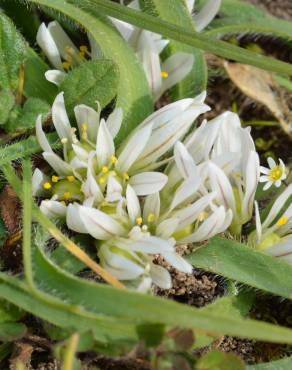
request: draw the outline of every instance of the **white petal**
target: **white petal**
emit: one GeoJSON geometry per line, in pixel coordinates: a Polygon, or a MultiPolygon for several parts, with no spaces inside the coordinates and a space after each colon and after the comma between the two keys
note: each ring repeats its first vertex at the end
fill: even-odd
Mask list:
{"type": "Polygon", "coordinates": [[[174,217],[178,218],[179,222],[177,229],[177,231],[183,229],[194,222],[205,209],[210,205],[211,201],[215,198],[217,192],[213,192],[204,196],[192,204],[174,213],[173,216],[174,217]]]}
{"type": "Polygon", "coordinates": [[[174,253],[174,243],[170,241],[166,240],[156,237],[151,236],[142,239],[129,245],[129,248],[134,251],[150,254],[174,253]]]}
{"type": "Polygon", "coordinates": [[[198,14],[193,15],[193,19],[195,26],[196,31],[199,32],[209,25],[209,24],[214,18],[218,12],[220,8],[221,4],[221,0],[209,0],[205,6],[203,8],[198,14]]]}
{"type": "Polygon", "coordinates": [[[36,39],[38,44],[49,60],[52,65],[59,70],[63,71],[62,60],[61,62],[60,54],[58,50],[57,46],[53,38],[44,23],[42,23],[39,28],[37,34],[36,39]]]}
{"type": "Polygon", "coordinates": [[[152,280],[154,284],[163,289],[170,289],[172,285],[171,280],[171,278],[169,272],[164,268],[162,266],[156,265],[152,263],[151,266],[150,271],[150,275],[152,280]]]}
{"type": "Polygon", "coordinates": [[[249,156],[247,160],[245,176],[245,192],[242,203],[242,216],[244,221],[247,222],[251,218],[252,214],[254,199],[259,179],[259,171],[260,173],[259,164],[259,156],[255,151],[251,151],[249,156]]]}
{"type": "Polygon", "coordinates": [[[273,183],[270,181],[268,181],[263,188],[264,191],[268,190],[272,185],[273,183]]]}
{"type": "Polygon", "coordinates": [[[122,36],[126,41],[128,41],[132,35],[134,31],[135,27],[132,25],[123,21],[110,17],[110,18],[114,25],[118,30],[122,36]]]}
{"type": "Polygon", "coordinates": [[[289,238],[287,242],[280,243],[273,246],[265,250],[265,254],[266,253],[275,257],[282,257],[285,261],[285,256],[287,259],[287,257],[292,255],[292,240],[290,239],[289,241],[289,238]]]}
{"type": "Polygon", "coordinates": [[[109,162],[111,158],[115,153],[115,148],[114,144],[113,139],[108,129],[104,120],[103,118],[100,123],[100,126],[98,131],[96,148],[97,158],[99,166],[107,165],[109,162]]]}
{"type": "Polygon", "coordinates": [[[186,201],[196,193],[201,183],[201,180],[199,176],[193,176],[183,181],[182,183],[175,192],[173,198],[172,203],[171,201],[170,211],[172,210],[179,205],[186,201]]]}
{"type": "Polygon", "coordinates": [[[48,24],[48,29],[50,33],[54,40],[55,44],[56,44],[60,54],[64,60],[65,59],[66,59],[68,52],[67,54],[66,48],[71,47],[74,52],[78,54],[78,50],[72,42],[71,40],[63,29],[57,21],[53,21],[48,24]]]}
{"type": "Polygon", "coordinates": [[[260,216],[258,204],[255,200],[255,213],[256,229],[257,239],[257,243],[260,243],[262,236],[262,226],[260,216]]]}
{"type": "Polygon", "coordinates": [[[72,131],[70,123],[67,114],[65,106],[64,98],[64,94],[65,93],[61,92],[56,97],[52,106],[52,115],[53,123],[60,139],[67,138],[69,142],[70,144],[72,140],[72,131]]]}
{"type": "Polygon", "coordinates": [[[133,188],[129,185],[128,185],[126,190],[126,194],[127,208],[130,220],[131,220],[132,224],[134,224],[136,223],[136,219],[141,216],[141,210],[139,200],[133,188]]]}
{"type": "Polygon", "coordinates": [[[223,205],[224,205],[225,209],[231,208],[234,213],[235,213],[236,209],[235,205],[235,201],[233,193],[232,187],[228,179],[222,170],[217,166],[211,162],[210,161],[208,165],[209,167],[209,174],[211,189],[217,193],[217,198],[219,202],[223,205]]]}
{"type": "Polygon", "coordinates": [[[32,195],[35,196],[41,196],[45,194],[45,191],[43,187],[44,181],[45,183],[48,179],[48,177],[41,171],[37,168],[36,168],[33,174],[32,179],[32,195]]]}
{"type": "Polygon", "coordinates": [[[66,211],[67,207],[61,203],[57,201],[51,200],[44,200],[41,202],[40,209],[47,217],[51,219],[60,218],[64,218],[66,215],[66,211]]]}
{"type": "Polygon", "coordinates": [[[88,197],[93,197],[99,202],[103,201],[104,198],[102,193],[99,187],[93,174],[93,161],[95,154],[94,152],[93,152],[89,154],[87,170],[87,175],[86,180],[82,185],[81,189],[85,196],[88,197]]]}
{"type": "Polygon", "coordinates": [[[269,177],[266,175],[262,175],[264,176],[260,176],[259,181],[260,183],[269,181],[269,177]]]}
{"type": "Polygon", "coordinates": [[[194,8],[195,0],[185,0],[189,13],[192,13],[193,9],[194,8]]]}
{"type": "Polygon", "coordinates": [[[116,236],[122,236],[125,232],[124,228],[116,221],[111,217],[103,212],[96,209],[80,206],[79,211],[80,217],[86,228],[88,233],[95,238],[101,240],[106,240],[112,238],[116,236]]]}
{"type": "Polygon", "coordinates": [[[182,257],[176,253],[163,253],[162,255],[165,260],[175,268],[180,271],[188,274],[192,273],[192,266],[182,257]]]}
{"type": "Polygon", "coordinates": [[[157,226],[156,231],[156,235],[163,239],[167,239],[170,238],[177,229],[179,223],[179,219],[174,217],[170,218],[169,218],[163,221],[157,226]]]}
{"type": "Polygon", "coordinates": [[[62,71],[56,70],[49,70],[45,72],[45,76],[46,80],[56,85],[57,86],[61,85],[61,84],[64,80],[66,76],[66,73],[62,71]]]}
{"type": "Polygon", "coordinates": [[[87,234],[88,233],[87,229],[84,224],[80,217],[80,205],[76,203],[72,203],[74,204],[69,204],[67,208],[66,223],[69,229],[70,229],[76,232],[81,233],[87,234]]]}
{"type": "Polygon", "coordinates": [[[154,214],[155,220],[158,220],[160,212],[160,197],[158,192],[146,196],[143,209],[143,217],[146,221],[151,213],[153,216],[154,214]]]}
{"type": "Polygon", "coordinates": [[[199,176],[198,173],[196,165],[193,159],[189,153],[186,148],[181,142],[177,142],[174,147],[174,158],[177,166],[182,176],[186,179],[193,176],[199,176]]]}
{"type": "Polygon", "coordinates": [[[123,117],[123,110],[120,108],[116,108],[109,116],[106,121],[107,127],[113,138],[115,138],[119,131],[122,123],[123,117]]]}
{"type": "Polygon", "coordinates": [[[266,175],[268,175],[270,171],[270,169],[262,166],[260,166],[260,172],[266,175]]]}
{"type": "Polygon", "coordinates": [[[123,149],[118,158],[118,162],[116,167],[118,171],[123,172],[127,172],[136,160],[145,147],[150,137],[152,129],[152,125],[147,125],[149,126],[143,128],[135,133],[129,140],[126,145],[123,149]]]}
{"type": "Polygon", "coordinates": [[[160,92],[160,96],[166,91],[181,81],[189,74],[192,69],[194,62],[194,56],[191,54],[185,53],[179,52],[181,53],[176,53],[171,56],[164,61],[162,65],[162,71],[168,72],[168,77],[162,80],[162,87],[160,92]]]}
{"type": "Polygon", "coordinates": [[[135,193],[139,196],[152,194],[158,192],[164,187],[167,182],[167,176],[161,173],[157,172],[142,172],[142,173],[135,175],[131,177],[129,182],[135,191],[135,193]]]}
{"type": "Polygon", "coordinates": [[[82,125],[85,124],[87,125],[87,132],[88,138],[92,143],[96,143],[97,135],[99,126],[100,112],[101,111],[96,111],[90,107],[83,104],[79,105],[77,105],[74,109],[74,111],[79,130],[80,134],[82,133],[82,125]]]}
{"type": "Polygon", "coordinates": [[[276,166],[276,162],[275,161],[272,157],[268,157],[267,160],[268,163],[270,168],[271,169],[276,166]]]}
{"type": "Polygon", "coordinates": [[[44,152],[43,155],[44,158],[59,176],[64,176],[72,174],[72,168],[69,164],[64,161],[54,153],[50,152],[44,152]]]}
{"type": "Polygon", "coordinates": [[[53,152],[53,151],[49,142],[47,139],[45,134],[42,128],[42,121],[41,116],[40,114],[37,118],[36,125],[36,136],[39,143],[44,152],[49,152],[53,152]]]}
{"type": "Polygon", "coordinates": [[[88,158],[88,151],[86,150],[81,146],[77,144],[72,144],[72,148],[74,152],[80,161],[82,161],[87,162],[88,158]]]}
{"type": "Polygon", "coordinates": [[[121,185],[114,176],[110,175],[108,179],[107,186],[106,201],[110,202],[114,202],[119,201],[122,197],[122,193],[123,189],[121,185]]]}
{"type": "Polygon", "coordinates": [[[292,184],[290,184],[282,193],[276,200],[273,205],[268,215],[264,221],[262,227],[263,225],[263,229],[269,227],[276,217],[280,215],[279,214],[286,202],[292,194],[292,184]]]}

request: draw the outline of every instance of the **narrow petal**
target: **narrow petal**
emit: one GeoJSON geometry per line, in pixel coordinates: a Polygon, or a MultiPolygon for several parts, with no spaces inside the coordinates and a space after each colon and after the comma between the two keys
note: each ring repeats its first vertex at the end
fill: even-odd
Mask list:
{"type": "Polygon", "coordinates": [[[257,243],[260,243],[262,236],[262,226],[260,216],[259,210],[258,203],[259,202],[255,201],[255,215],[256,227],[257,243]]]}
{"type": "Polygon", "coordinates": [[[191,13],[192,13],[194,7],[195,1],[196,0],[185,0],[187,7],[187,8],[190,14],[191,13]]]}
{"type": "Polygon", "coordinates": [[[69,164],[64,161],[54,153],[50,152],[44,152],[43,155],[44,158],[54,170],[58,175],[62,176],[66,176],[72,174],[72,168],[69,164]]]}
{"type": "Polygon", "coordinates": [[[182,257],[176,253],[163,253],[162,255],[165,260],[171,265],[178,270],[182,272],[190,274],[191,272],[192,274],[192,266],[182,257]]]}
{"type": "Polygon", "coordinates": [[[135,133],[129,140],[126,145],[123,149],[118,158],[118,162],[116,167],[119,171],[123,172],[127,172],[136,160],[140,154],[144,149],[150,137],[152,129],[152,125],[148,125],[148,126],[143,128],[135,133]]]}
{"type": "Polygon", "coordinates": [[[106,121],[107,127],[113,138],[115,138],[119,131],[122,123],[123,117],[123,110],[120,108],[116,108],[109,116],[106,121]]]}
{"type": "Polygon", "coordinates": [[[172,203],[171,201],[170,211],[177,207],[179,205],[186,201],[196,193],[201,183],[201,181],[200,177],[194,176],[191,177],[183,181],[182,183],[175,192],[173,198],[172,203]]]}
{"type": "Polygon", "coordinates": [[[59,202],[58,201],[50,200],[44,200],[41,202],[40,209],[48,218],[53,219],[65,218],[66,214],[66,211],[67,207],[59,202]]]}
{"type": "Polygon", "coordinates": [[[53,21],[48,24],[48,29],[59,51],[59,52],[63,59],[66,59],[69,53],[65,50],[69,47],[72,51],[78,55],[78,50],[73,43],[66,33],[57,21],[53,21]]]}
{"type": "Polygon", "coordinates": [[[174,158],[177,166],[182,176],[186,179],[193,176],[198,176],[199,178],[197,167],[193,159],[189,153],[186,148],[181,142],[177,142],[174,147],[174,158]]]}
{"type": "Polygon", "coordinates": [[[82,185],[81,189],[85,196],[89,198],[93,197],[99,202],[103,201],[104,198],[102,193],[99,187],[93,174],[93,163],[92,165],[93,158],[95,153],[94,152],[89,155],[87,170],[87,175],[86,180],[82,185]]]}
{"type": "Polygon", "coordinates": [[[60,54],[58,50],[57,46],[53,38],[44,23],[42,23],[39,28],[37,34],[36,39],[38,44],[53,66],[59,70],[63,71],[62,60],[61,62],[60,54]]]}
{"type": "Polygon", "coordinates": [[[72,140],[72,131],[70,123],[67,114],[65,106],[64,98],[64,94],[65,93],[61,92],[56,97],[52,106],[52,115],[53,123],[60,139],[67,138],[69,142],[70,144],[72,140]]]}
{"type": "Polygon", "coordinates": [[[129,185],[128,184],[126,191],[126,197],[128,214],[132,224],[135,224],[138,217],[141,217],[141,210],[139,200],[133,188],[129,185]]]}
{"type": "Polygon", "coordinates": [[[142,173],[135,175],[131,177],[129,182],[135,191],[135,193],[139,196],[152,194],[158,192],[166,185],[167,181],[167,176],[161,173],[157,172],[142,172],[142,173]]]}
{"type": "Polygon", "coordinates": [[[45,72],[45,76],[46,80],[47,80],[52,83],[56,85],[57,86],[61,85],[61,84],[64,80],[66,76],[66,73],[62,71],[58,70],[49,70],[45,72]]]}
{"type": "Polygon", "coordinates": [[[87,229],[84,224],[80,216],[80,205],[76,203],[72,203],[74,204],[69,204],[67,208],[66,221],[68,228],[76,232],[86,234],[88,233],[87,229]]]}
{"type": "Polygon", "coordinates": [[[270,169],[276,166],[276,162],[275,161],[272,157],[268,157],[267,160],[268,164],[270,168],[270,169]]]}
{"type": "Polygon", "coordinates": [[[270,171],[270,169],[262,166],[260,166],[260,172],[266,175],[268,175],[270,171]]]}
{"type": "Polygon", "coordinates": [[[45,194],[45,189],[44,191],[43,185],[48,179],[48,177],[41,171],[37,168],[36,168],[33,174],[32,179],[32,195],[35,196],[41,196],[45,194]]]}
{"type": "Polygon", "coordinates": [[[130,244],[129,248],[134,251],[144,253],[150,254],[154,254],[173,253],[174,251],[174,243],[164,239],[152,236],[146,238],[144,238],[136,242],[130,244]]]}
{"type": "Polygon", "coordinates": [[[97,111],[88,106],[81,104],[82,105],[77,105],[74,109],[74,111],[79,130],[80,136],[82,135],[83,129],[83,125],[85,124],[87,128],[86,132],[87,132],[88,139],[93,143],[95,144],[96,142],[99,125],[100,115],[100,110],[97,111]]]}
{"type": "Polygon", "coordinates": [[[151,266],[150,271],[150,275],[152,280],[154,284],[163,289],[170,289],[172,285],[171,281],[171,277],[168,271],[164,268],[162,266],[156,265],[152,263],[151,266]]]}
{"type": "Polygon", "coordinates": [[[166,91],[181,81],[189,74],[192,69],[194,62],[194,57],[192,54],[182,53],[176,53],[171,56],[164,61],[161,70],[168,73],[168,77],[162,80],[162,84],[160,92],[160,96],[166,91]]]}
{"type": "Polygon", "coordinates": [[[171,237],[177,229],[177,228],[179,224],[179,219],[174,217],[170,218],[169,218],[163,221],[157,226],[156,231],[156,235],[163,239],[167,239],[171,237]]]}
{"type": "Polygon", "coordinates": [[[154,223],[157,219],[158,220],[160,212],[160,197],[158,192],[146,196],[143,209],[143,219],[148,220],[149,215],[153,215],[154,217],[154,223]]]}
{"type": "Polygon", "coordinates": [[[80,206],[79,211],[80,213],[80,217],[86,228],[88,233],[96,239],[101,240],[106,240],[117,236],[121,236],[125,234],[125,230],[120,224],[107,214],[96,209],[80,206]]]}
{"type": "Polygon", "coordinates": [[[102,119],[100,123],[100,126],[98,131],[96,147],[97,158],[99,166],[107,165],[110,161],[111,157],[115,154],[115,148],[114,144],[113,139],[107,127],[104,119],[102,119]]]}
{"type": "Polygon", "coordinates": [[[84,149],[81,145],[76,144],[72,144],[72,148],[78,159],[81,161],[87,162],[88,158],[88,151],[84,149]]]}
{"type": "Polygon", "coordinates": [[[36,136],[39,143],[44,152],[49,152],[53,152],[53,151],[49,142],[47,139],[45,134],[42,128],[42,121],[41,116],[40,114],[37,118],[36,125],[36,136]]]}
{"type": "Polygon", "coordinates": [[[122,193],[123,189],[121,185],[114,176],[110,175],[108,179],[107,186],[106,201],[111,202],[115,202],[121,200],[122,196],[122,193]]]}
{"type": "Polygon", "coordinates": [[[195,28],[197,32],[201,32],[204,28],[208,26],[214,18],[218,12],[220,8],[221,4],[221,0],[209,0],[207,3],[198,14],[193,15],[193,19],[195,26],[195,28]]]}

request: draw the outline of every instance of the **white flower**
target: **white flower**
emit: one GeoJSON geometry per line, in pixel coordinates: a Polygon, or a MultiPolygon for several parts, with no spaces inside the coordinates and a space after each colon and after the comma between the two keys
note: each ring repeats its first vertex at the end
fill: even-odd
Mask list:
{"type": "MultiPolygon", "coordinates": [[[[186,53],[177,53],[172,55],[163,62],[160,61],[160,55],[168,44],[169,40],[164,40],[161,35],[146,30],[142,30],[117,19],[111,18],[112,21],[123,37],[133,48],[144,69],[149,85],[155,101],[167,90],[182,80],[188,75],[192,68],[194,61],[193,55],[186,53]]],[[[128,6],[132,8],[139,9],[139,5],[137,1],[133,1],[128,6]]]]}
{"type": "Polygon", "coordinates": [[[264,191],[268,189],[273,185],[277,186],[275,187],[280,187],[283,180],[285,180],[287,176],[287,171],[285,165],[281,159],[279,159],[279,164],[276,164],[276,163],[272,157],[270,157],[266,160],[268,161],[269,168],[268,168],[261,166],[259,171],[265,175],[260,176],[259,182],[263,182],[267,182],[266,183],[263,188],[264,191]]]}
{"type": "Polygon", "coordinates": [[[57,21],[53,21],[46,26],[43,22],[40,26],[37,33],[37,42],[40,47],[50,62],[56,69],[52,70],[48,70],[45,74],[47,80],[59,86],[65,78],[67,71],[85,61],[87,57],[91,57],[87,47],[83,44],[78,50],[69,37],[57,21]]]}
{"type": "Polygon", "coordinates": [[[183,99],[162,108],[154,113],[141,123],[123,143],[116,150],[114,140],[121,126],[122,120],[122,109],[116,108],[106,120],[100,118],[100,112],[81,104],[74,109],[79,134],[77,137],[77,130],[71,126],[66,112],[63,93],[59,93],[52,106],[52,117],[54,126],[63,145],[63,158],[54,153],[43,131],[40,117],[37,118],[36,131],[37,138],[43,150],[43,157],[50,165],[54,171],[53,175],[50,179],[38,171],[34,174],[33,181],[34,194],[49,197],[54,196],[54,200],[64,201],[66,204],[71,201],[90,202],[96,207],[105,202],[117,202],[124,196],[128,183],[132,186],[138,195],[147,195],[161,190],[167,182],[167,175],[152,170],[160,165],[160,158],[170,151],[177,140],[184,136],[198,115],[210,109],[203,102],[205,96],[200,96],[194,99],[183,99]]]}
{"type": "Polygon", "coordinates": [[[279,195],[262,224],[258,204],[255,203],[256,232],[252,232],[249,237],[249,242],[259,250],[279,258],[292,262],[292,206],[291,202],[292,188],[292,183],[279,195]],[[290,203],[286,204],[290,201],[290,203]]]}
{"type": "MultiPolygon", "coordinates": [[[[192,16],[194,24],[194,26],[197,32],[200,32],[209,25],[219,11],[221,4],[221,0],[209,0],[199,13],[194,13],[192,16]]],[[[188,11],[192,14],[194,8],[195,2],[195,0],[185,0],[186,2],[187,7],[188,11]]]]}

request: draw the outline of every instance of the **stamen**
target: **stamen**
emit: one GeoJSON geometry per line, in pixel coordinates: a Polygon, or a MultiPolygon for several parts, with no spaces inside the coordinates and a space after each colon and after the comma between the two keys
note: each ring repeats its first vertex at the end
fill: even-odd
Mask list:
{"type": "Polygon", "coordinates": [[[54,183],[57,183],[59,181],[59,177],[54,175],[51,177],[51,181],[54,183]]]}
{"type": "Polygon", "coordinates": [[[147,221],[150,223],[154,222],[155,218],[155,215],[152,213],[150,213],[147,218],[147,221]]]}
{"type": "Polygon", "coordinates": [[[109,172],[109,168],[107,166],[103,166],[102,168],[102,172],[105,174],[109,172]]]}
{"type": "Polygon", "coordinates": [[[125,181],[129,180],[129,176],[127,172],[126,172],[122,174],[124,175],[123,176],[124,180],[127,180],[125,181]]]}
{"type": "Polygon", "coordinates": [[[43,188],[46,190],[52,189],[51,188],[52,186],[50,182],[46,182],[43,184],[43,188]]]}
{"type": "Polygon", "coordinates": [[[63,196],[65,200],[69,200],[71,197],[71,193],[69,192],[65,192],[63,196]]]}
{"type": "Polygon", "coordinates": [[[71,62],[66,61],[62,63],[62,65],[64,69],[65,70],[69,71],[71,67],[71,62]]]}
{"type": "Polygon", "coordinates": [[[118,160],[116,156],[112,155],[111,160],[111,162],[114,166],[118,161],[118,160]]]}
{"type": "Polygon", "coordinates": [[[81,45],[79,49],[80,49],[81,52],[86,53],[88,52],[88,49],[86,45],[81,45]]]}
{"type": "Polygon", "coordinates": [[[74,182],[75,181],[75,177],[72,175],[68,176],[67,175],[67,180],[70,182],[74,182]]]}
{"type": "Polygon", "coordinates": [[[276,224],[278,225],[276,226],[284,226],[286,223],[287,225],[288,219],[286,216],[281,217],[279,220],[278,220],[276,224]]]}
{"type": "Polygon", "coordinates": [[[283,173],[282,169],[278,166],[275,166],[274,168],[270,170],[269,175],[268,175],[270,180],[274,182],[277,182],[275,181],[280,180],[283,174],[283,173]]]}
{"type": "Polygon", "coordinates": [[[73,54],[74,53],[74,49],[70,46],[65,46],[64,51],[65,49],[65,52],[69,54],[73,54]]]}
{"type": "Polygon", "coordinates": [[[167,71],[161,71],[161,77],[163,78],[167,78],[169,75],[167,71]]]}
{"type": "Polygon", "coordinates": [[[208,217],[208,213],[204,211],[200,213],[198,217],[198,221],[201,222],[202,222],[208,217]]]}
{"type": "Polygon", "coordinates": [[[61,139],[61,143],[63,144],[67,144],[68,143],[68,139],[64,137],[64,138],[61,139]]]}
{"type": "Polygon", "coordinates": [[[101,184],[104,184],[106,180],[104,177],[100,177],[98,181],[100,185],[101,184]]]}
{"type": "Polygon", "coordinates": [[[137,219],[136,217],[136,223],[137,225],[141,225],[143,221],[142,217],[138,217],[137,219]]]}

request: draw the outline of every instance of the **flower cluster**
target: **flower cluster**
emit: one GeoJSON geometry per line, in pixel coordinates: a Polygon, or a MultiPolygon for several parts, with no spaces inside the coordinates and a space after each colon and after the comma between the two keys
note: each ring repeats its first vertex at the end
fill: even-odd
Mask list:
{"type": "MultiPolygon", "coordinates": [[[[199,115],[210,109],[204,102],[205,92],[194,98],[183,99],[165,106],[148,117],[117,147],[114,140],[122,124],[123,113],[120,108],[115,109],[106,119],[100,117],[101,112],[85,105],[77,105],[74,110],[77,128],[70,123],[66,112],[63,93],[59,93],[52,106],[52,118],[63,150],[57,154],[53,151],[42,128],[41,117],[37,119],[36,134],[43,151],[43,157],[52,169],[47,175],[36,168],[33,177],[33,194],[42,198],[41,209],[48,217],[61,220],[73,231],[91,235],[96,241],[97,253],[102,266],[129,286],[142,291],[149,290],[152,282],[162,288],[170,288],[171,280],[168,271],[155,263],[155,256],[160,255],[172,266],[185,273],[191,273],[192,267],[176,252],[176,247],[181,244],[202,242],[227,230],[235,235],[240,234],[242,225],[251,220],[255,195],[260,179],[259,157],[255,149],[249,128],[242,128],[238,116],[228,111],[209,121],[204,121],[197,129],[192,126],[199,115]]],[[[275,203],[262,226],[259,220],[257,204],[257,236],[251,235],[249,240],[259,248],[275,254],[291,240],[291,206],[278,217],[280,211],[292,193],[290,185],[275,203]],[[281,240],[284,244],[271,248],[281,240]]],[[[281,166],[281,171],[286,172],[281,166]]]]}

